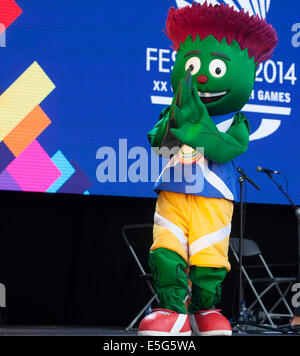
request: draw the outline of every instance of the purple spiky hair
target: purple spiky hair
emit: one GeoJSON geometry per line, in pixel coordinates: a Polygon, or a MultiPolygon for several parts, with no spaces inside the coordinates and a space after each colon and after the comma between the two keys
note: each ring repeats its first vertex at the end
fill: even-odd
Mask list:
{"type": "Polygon", "coordinates": [[[187,6],[179,9],[171,8],[169,10],[166,23],[166,34],[173,43],[173,48],[177,51],[180,47],[180,42],[184,43],[187,36],[191,35],[193,40],[199,35],[201,40],[212,34],[219,42],[225,37],[229,46],[233,40],[237,40],[241,50],[248,49],[249,58],[254,56],[256,64],[258,64],[270,58],[278,41],[276,32],[272,26],[268,24],[265,19],[261,19],[257,16],[251,16],[243,10],[238,12],[228,5],[207,5],[206,1],[203,5],[193,3],[191,7],[187,6]]]}

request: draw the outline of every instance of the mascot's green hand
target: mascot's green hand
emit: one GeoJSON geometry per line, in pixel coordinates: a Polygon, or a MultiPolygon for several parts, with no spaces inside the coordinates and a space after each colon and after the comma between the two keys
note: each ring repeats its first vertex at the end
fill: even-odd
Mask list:
{"type": "Polygon", "coordinates": [[[246,147],[246,149],[248,148],[249,140],[250,126],[249,122],[247,118],[243,113],[239,112],[234,117],[234,119],[229,129],[226,133],[236,139],[242,146],[246,147]]]}
{"type": "Polygon", "coordinates": [[[183,142],[178,141],[175,136],[170,133],[172,128],[180,128],[186,121],[193,123],[199,121],[203,114],[209,116],[205,107],[202,103],[200,99],[195,86],[192,86],[190,72],[189,72],[185,79],[180,81],[170,106],[164,109],[161,113],[158,122],[153,129],[149,131],[147,135],[152,147],[157,147],[166,146],[170,148],[175,145],[181,145],[183,142]]]}
{"type": "Polygon", "coordinates": [[[163,110],[160,115],[158,123],[154,127],[153,129],[149,131],[147,135],[152,147],[159,147],[164,146],[171,147],[174,145],[180,145],[181,143],[176,140],[174,136],[170,132],[170,128],[180,127],[187,119],[191,122],[195,122],[195,119],[199,114],[195,105],[191,89],[189,89],[186,82],[182,80],[173,98],[171,105],[163,110]],[[183,106],[183,110],[179,109],[183,106]]]}
{"type": "Polygon", "coordinates": [[[173,101],[170,108],[171,114],[174,118],[174,127],[179,128],[187,121],[191,123],[195,123],[204,118],[202,116],[208,115],[207,111],[204,105],[201,101],[198,94],[195,86],[192,86],[192,88],[189,88],[185,80],[182,79],[179,84],[178,88],[173,101]],[[198,103],[200,100],[201,104],[198,103]]]}
{"type": "Polygon", "coordinates": [[[209,140],[211,135],[216,134],[219,132],[215,124],[211,118],[205,106],[199,97],[196,86],[194,84],[191,89],[189,89],[185,80],[181,80],[176,95],[177,99],[174,105],[172,104],[171,109],[173,113],[175,124],[175,128],[171,128],[170,131],[175,137],[183,143],[195,148],[204,147],[202,135],[207,135],[209,140]]]}

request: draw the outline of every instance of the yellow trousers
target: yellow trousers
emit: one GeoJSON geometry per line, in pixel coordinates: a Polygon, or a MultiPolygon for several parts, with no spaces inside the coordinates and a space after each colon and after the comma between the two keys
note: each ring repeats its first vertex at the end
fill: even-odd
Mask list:
{"type": "Polygon", "coordinates": [[[208,198],[195,195],[184,194],[165,191],[160,191],[157,201],[154,219],[153,237],[154,239],[151,251],[162,247],[177,252],[186,262],[190,266],[225,268],[229,271],[230,267],[228,260],[229,237],[231,229],[231,223],[233,211],[233,202],[225,199],[215,198],[208,198]]]}

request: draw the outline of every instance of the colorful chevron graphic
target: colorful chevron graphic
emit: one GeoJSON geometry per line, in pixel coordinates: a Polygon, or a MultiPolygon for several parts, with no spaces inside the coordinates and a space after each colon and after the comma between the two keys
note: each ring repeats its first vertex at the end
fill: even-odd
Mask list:
{"type": "Polygon", "coordinates": [[[39,105],[55,88],[54,84],[36,61],[0,96],[0,190],[18,190],[35,192],[89,193],[87,189],[91,186],[92,182],[80,167],[75,160],[69,161],[59,149],[51,158],[37,140],[38,136],[50,125],[51,121],[39,105]]]}

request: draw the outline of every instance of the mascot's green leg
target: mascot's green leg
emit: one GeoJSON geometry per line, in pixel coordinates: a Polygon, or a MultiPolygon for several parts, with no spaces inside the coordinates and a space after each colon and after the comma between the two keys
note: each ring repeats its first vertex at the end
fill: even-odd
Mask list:
{"type": "Polygon", "coordinates": [[[187,266],[184,260],[176,252],[163,248],[159,248],[149,253],[149,266],[153,276],[153,285],[160,301],[160,308],[167,309],[181,313],[186,314],[187,312],[184,304],[184,300],[187,294],[188,288],[188,279],[186,274],[184,271],[187,266]]]}
{"type": "Polygon", "coordinates": [[[189,278],[192,283],[192,292],[191,303],[188,309],[189,313],[193,314],[201,310],[214,309],[216,305],[220,302],[221,296],[221,285],[228,271],[224,268],[220,268],[202,267],[192,266],[190,271],[189,278]]]}

